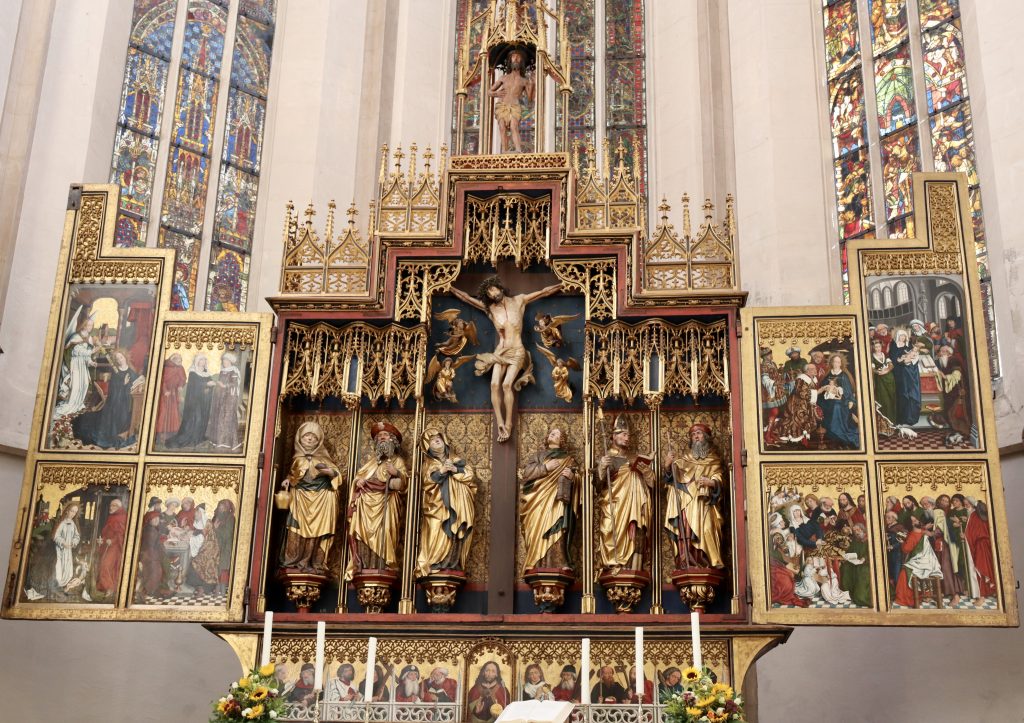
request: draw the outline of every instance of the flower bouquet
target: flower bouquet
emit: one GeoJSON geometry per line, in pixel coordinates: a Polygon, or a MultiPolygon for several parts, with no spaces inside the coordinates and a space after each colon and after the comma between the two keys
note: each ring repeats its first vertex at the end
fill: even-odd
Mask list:
{"type": "Polygon", "coordinates": [[[275,675],[275,665],[271,663],[253,670],[231,684],[228,694],[214,703],[210,723],[225,723],[241,721],[247,723],[266,723],[277,719],[283,715],[285,703],[279,691],[279,682],[275,675]]]}
{"type": "Polygon", "coordinates": [[[736,694],[731,686],[713,681],[711,671],[706,668],[700,670],[692,667],[684,669],[681,683],[684,691],[673,694],[665,705],[665,723],[726,723],[732,721],[741,723],[745,722],[742,697],[736,694]]]}

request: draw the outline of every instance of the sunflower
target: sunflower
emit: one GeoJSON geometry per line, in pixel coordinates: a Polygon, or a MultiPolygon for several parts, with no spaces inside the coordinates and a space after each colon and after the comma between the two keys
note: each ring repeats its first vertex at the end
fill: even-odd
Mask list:
{"type": "Polygon", "coordinates": [[[238,680],[238,686],[244,689],[248,689],[252,684],[250,679],[248,676],[244,676],[238,680]]]}
{"type": "Polygon", "coordinates": [[[260,704],[251,708],[247,716],[250,719],[254,719],[258,718],[262,716],[264,712],[264,705],[260,704]]]}
{"type": "Polygon", "coordinates": [[[253,689],[250,695],[251,699],[255,701],[262,701],[267,697],[269,693],[269,689],[261,685],[253,689]]]}
{"type": "Polygon", "coordinates": [[[700,698],[697,702],[697,706],[705,708],[709,707],[713,705],[717,702],[716,696],[706,696],[708,697],[700,698]]]}
{"type": "Polygon", "coordinates": [[[268,663],[260,667],[258,671],[261,676],[265,677],[269,677],[275,673],[276,667],[274,663],[268,663]]]}
{"type": "Polygon", "coordinates": [[[728,685],[724,683],[715,683],[710,690],[713,695],[723,695],[727,698],[732,698],[734,693],[733,689],[728,685]]]}
{"type": "Polygon", "coordinates": [[[683,679],[688,682],[695,682],[700,679],[701,675],[701,671],[693,667],[687,667],[683,672],[683,679]]]}
{"type": "Polygon", "coordinates": [[[703,710],[700,708],[691,707],[687,707],[686,710],[687,715],[693,717],[699,717],[703,714],[703,710]]]}

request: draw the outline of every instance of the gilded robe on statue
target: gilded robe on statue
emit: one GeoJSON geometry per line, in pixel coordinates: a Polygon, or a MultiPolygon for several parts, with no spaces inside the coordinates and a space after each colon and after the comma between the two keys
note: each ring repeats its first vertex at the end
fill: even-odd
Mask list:
{"type": "Polygon", "coordinates": [[[280,566],[288,568],[313,569],[322,570],[326,564],[336,530],[339,503],[337,492],[340,481],[340,474],[336,464],[324,445],[324,433],[318,422],[305,422],[297,429],[294,445],[295,453],[284,486],[292,492],[285,536],[280,553],[280,566]]]}
{"type": "Polygon", "coordinates": [[[345,575],[345,580],[351,580],[361,569],[385,569],[398,570],[400,537],[404,523],[403,512],[404,496],[407,489],[408,473],[405,461],[399,456],[401,436],[396,428],[386,423],[377,423],[371,426],[374,450],[369,460],[356,472],[351,489],[348,509],[349,521],[348,537],[350,553],[345,575]]]}
{"type": "Polygon", "coordinates": [[[579,503],[578,491],[575,486],[575,460],[561,448],[564,442],[562,430],[555,428],[550,431],[544,448],[529,454],[520,473],[521,486],[520,509],[524,545],[523,558],[526,568],[571,568],[568,551],[576,509],[579,503]]]}
{"type": "Polygon", "coordinates": [[[670,461],[666,482],[669,486],[666,502],[664,528],[675,544],[677,556],[676,564],[679,568],[694,567],[724,567],[721,549],[723,518],[718,506],[722,496],[723,466],[721,458],[709,441],[710,430],[706,425],[696,424],[690,430],[691,448],[681,456],[670,461]]]}
{"type": "Polygon", "coordinates": [[[455,455],[443,431],[429,427],[422,436],[422,446],[425,456],[422,474],[423,489],[419,552],[417,562],[417,576],[422,577],[439,570],[457,570],[464,571],[472,539],[475,516],[474,500],[477,487],[474,470],[465,460],[455,455]]]}
{"type": "Polygon", "coordinates": [[[612,442],[597,468],[599,483],[605,485],[599,504],[600,563],[605,572],[614,573],[622,569],[643,570],[652,513],[651,487],[654,481],[654,474],[647,459],[628,454],[630,431],[617,424],[612,434],[612,442]]]}

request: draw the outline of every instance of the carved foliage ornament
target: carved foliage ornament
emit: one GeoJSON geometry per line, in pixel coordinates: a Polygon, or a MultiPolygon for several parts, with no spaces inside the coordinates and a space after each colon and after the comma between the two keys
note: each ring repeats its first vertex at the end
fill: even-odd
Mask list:
{"type": "Polygon", "coordinates": [[[38,479],[40,484],[57,486],[62,491],[69,487],[104,486],[102,487],[123,486],[131,487],[134,481],[136,469],[134,465],[117,465],[59,464],[42,463],[39,467],[39,475],[38,479]]]}
{"type": "Polygon", "coordinates": [[[255,344],[258,337],[259,328],[255,325],[201,325],[167,324],[165,335],[165,349],[194,348],[218,349],[244,347],[252,348],[255,344]]]}
{"type": "Polygon", "coordinates": [[[125,260],[99,260],[99,256],[106,206],[109,196],[107,192],[84,192],[82,196],[81,205],[77,216],[78,224],[74,238],[73,254],[71,259],[69,279],[71,283],[141,283],[157,283],[163,267],[162,260],[129,259],[125,260]]]}

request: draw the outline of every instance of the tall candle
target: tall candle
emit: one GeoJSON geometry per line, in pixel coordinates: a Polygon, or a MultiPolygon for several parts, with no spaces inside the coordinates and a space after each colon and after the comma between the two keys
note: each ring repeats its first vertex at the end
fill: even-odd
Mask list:
{"type": "Polygon", "coordinates": [[[690,613],[691,621],[691,640],[693,651],[693,667],[699,670],[702,669],[701,641],[700,630],[699,611],[694,611],[690,613]]]}
{"type": "Polygon", "coordinates": [[[265,615],[260,664],[262,666],[269,664],[270,660],[272,635],[273,615],[273,611],[267,611],[265,615]]]}
{"type": "Polygon", "coordinates": [[[325,662],[325,621],[318,621],[317,626],[316,649],[316,653],[314,677],[314,689],[318,691],[323,690],[323,674],[325,662]]]}
{"type": "Polygon", "coordinates": [[[581,700],[590,704],[589,685],[591,661],[590,642],[590,638],[582,638],[581,667],[579,680],[580,682],[581,700]]]}
{"type": "Polygon", "coordinates": [[[368,703],[372,701],[373,697],[373,687],[374,683],[377,649],[377,641],[376,637],[370,637],[368,643],[368,651],[366,665],[366,677],[364,685],[364,700],[368,703]]]}
{"type": "Polygon", "coordinates": [[[639,626],[635,628],[635,659],[634,663],[636,671],[636,694],[639,702],[643,704],[644,689],[645,685],[643,663],[644,659],[643,652],[644,643],[643,632],[643,627],[639,626]]]}

